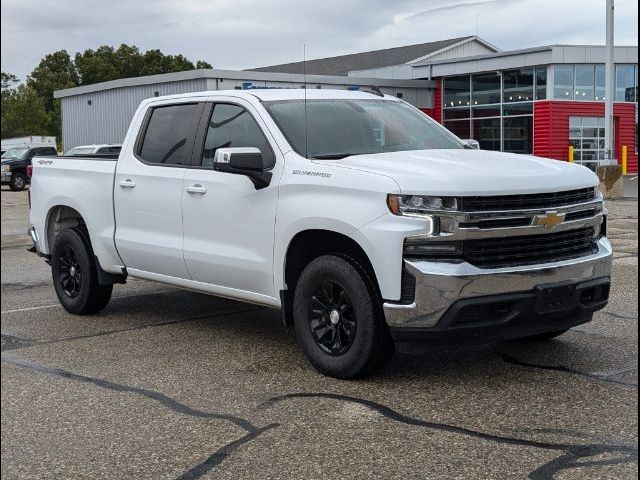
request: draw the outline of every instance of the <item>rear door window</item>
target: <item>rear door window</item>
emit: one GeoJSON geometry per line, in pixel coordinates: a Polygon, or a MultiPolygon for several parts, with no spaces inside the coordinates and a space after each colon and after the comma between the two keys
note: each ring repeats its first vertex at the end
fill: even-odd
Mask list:
{"type": "Polygon", "coordinates": [[[180,104],[153,108],[150,113],[144,135],[138,151],[139,158],[148,163],[166,165],[189,165],[191,148],[190,141],[193,137],[202,108],[202,104],[180,104]]]}

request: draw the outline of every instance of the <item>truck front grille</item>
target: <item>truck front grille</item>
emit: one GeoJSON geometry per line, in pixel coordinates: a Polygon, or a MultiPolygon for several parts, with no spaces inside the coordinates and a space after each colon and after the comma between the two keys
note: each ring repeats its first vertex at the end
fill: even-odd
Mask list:
{"type": "Polygon", "coordinates": [[[463,242],[463,256],[470,263],[481,268],[497,268],[521,265],[547,263],[585,256],[597,252],[597,247],[594,237],[594,228],[589,227],[569,231],[523,236],[469,240],[463,242]]]}
{"type": "Polygon", "coordinates": [[[577,204],[588,202],[594,200],[597,194],[597,189],[592,187],[582,189],[558,192],[539,194],[512,195],[494,196],[474,196],[462,198],[462,210],[467,212],[490,211],[519,210],[528,209],[551,208],[577,204]]]}

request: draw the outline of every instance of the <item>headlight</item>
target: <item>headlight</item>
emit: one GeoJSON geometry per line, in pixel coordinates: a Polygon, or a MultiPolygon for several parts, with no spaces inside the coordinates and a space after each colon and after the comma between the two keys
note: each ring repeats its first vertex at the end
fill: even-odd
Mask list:
{"type": "Polygon", "coordinates": [[[2,171],[7,172],[11,172],[11,166],[7,164],[8,165],[2,165],[2,171]]]}
{"type": "Polygon", "coordinates": [[[458,199],[455,197],[440,197],[412,195],[401,195],[389,194],[387,197],[387,204],[390,211],[395,215],[414,216],[425,216],[430,213],[440,211],[456,211],[458,208],[458,199]]]}

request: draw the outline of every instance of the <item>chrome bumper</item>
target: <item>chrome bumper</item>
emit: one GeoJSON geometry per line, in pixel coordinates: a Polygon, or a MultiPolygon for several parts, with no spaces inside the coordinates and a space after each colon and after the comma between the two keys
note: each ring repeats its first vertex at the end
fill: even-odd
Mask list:
{"type": "Polygon", "coordinates": [[[607,238],[603,237],[598,242],[598,252],[592,255],[560,262],[511,268],[481,269],[467,263],[454,264],[450,263],[425,261],[404,261],[405,267],[416,279],[416,285],[414,303],[406,305],[387,302],[383,305],[387,323],[391,328],[431,328],[435,326],[452,304],[461,299],[508,293],[513,293],[530,291],[539,285],[567,281],[580,282],[592,279],[610,276],[612,265],[612,248],[607,238]]]}
{"type": "Polygon", "coordinates": [[[12,176],[12,172],[3,172],[5,171],[1,172],[1,182],[4,183],[9,183],[11,180],[12,176]]]}

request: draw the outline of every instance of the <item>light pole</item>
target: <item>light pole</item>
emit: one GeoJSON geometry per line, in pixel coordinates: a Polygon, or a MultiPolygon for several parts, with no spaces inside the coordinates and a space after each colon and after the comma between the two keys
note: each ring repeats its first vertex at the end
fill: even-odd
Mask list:
{"type": "Polygon", "coordinates": [[[614,164],[614,128],[613,105],[615,90],[614,86],[615,82],[614,51],[614,0],[606,0],[606,44],[605,48],[606,52],[605,67],[605,160],[604,164],[614,164]]]}

